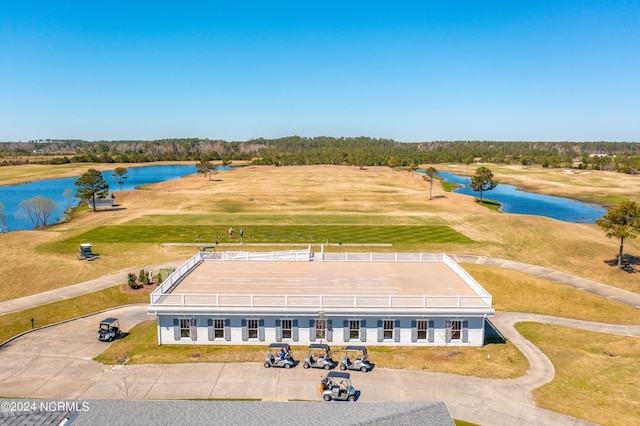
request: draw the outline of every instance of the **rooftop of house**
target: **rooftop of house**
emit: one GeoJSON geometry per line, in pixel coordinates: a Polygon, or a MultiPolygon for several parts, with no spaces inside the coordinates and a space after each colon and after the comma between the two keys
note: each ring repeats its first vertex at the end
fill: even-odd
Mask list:
{"type": "Polygon", "coordinates": [[[201,308],[252,308],[277,309],[288,308],[316,310],[324,308],[385,309],[429,309],[448,308],[487,309],[492,313],[491,296],[462,268],[444,254],[423,256],[412,254],[402,257],[392,254],[386,254],[375,259],[367,254],[360,254],[350,259],[344,253],[337,255],[307,256],[315,260],[256,260],[224,257],[219,254],[201,253],[182,266],[159,288],[151,296],[152,306],[187,306],[201,308]]]}

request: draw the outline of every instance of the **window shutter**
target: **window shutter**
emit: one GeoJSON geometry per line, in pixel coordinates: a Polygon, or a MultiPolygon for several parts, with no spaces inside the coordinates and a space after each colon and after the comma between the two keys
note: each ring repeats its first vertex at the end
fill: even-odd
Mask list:
{"type": "Polygon", "coordinates": [[[224,325],[225,327],[224,332],[225,340],[227,341],[231,341],[231,332],[230,319],[226,319],[224,321],[224,325]]]}
{"type": "Polygon", "coordinates": [[[434,342],[434,322],[433,320],[429,320],[428,323],[428,341],[432,343],[434,342]]]}
{"type": "Polygon", "coordinates": [[[316,333],[315,324],[315,320],[311,319],[310,321],[309,319],[309,340],[310,342],[314,342],[316,339],[316,333]]]}
{"type": "Polygon", "coordinates": [[[362,342],[366,342],[367,334],[366,324],[366,320],[361,320],[360,323],[360,339],[362,342]]]}
{"type": "Polygon", "coordinates": [[[277,342],[281,342],[282,340],[282,331],[281,320],[277,319],[275,320],[275,324],[276,330],[275,328],[276,340],[277,342]]]}
{"type": "Polygon", "coordinates": [[[299,328],[298,321],[299,320],[295,319],[293,320],[292,321],[292,338],[294,342],[300,341],[299,340],[299,328]]]}
{"type": "Polygon", "coordinates": [[[192,341],[197,341],[197,322],[195,318],[190,320],[190,336],[192,341]]]}
{"type": "Polygon", "coordinates": [[[264,321],[265,320],[262,319],[258,320],[259,325],[258,330],[258,336],[260,341],[265,341],[265,330],[264,321]]]}
{"type": "Polygon", "coordinates": [[[246,319],[242,319],[241,321],[242,331],[242,339],[243,341],[247,341],[248,339],[248,332],[247,321],[246,319]]]}
{"type": "Polygon", "coordinates": [[[401,338],[400,325],[400,320],[396,320],[394,324],[394,338],[395,342],[400,342],[401,338]]]}
{"type": "Polygon", "coordinates": [[[180,321],[178,318],[174,318],[173,320],[174,332],[174,340],[179,341],[181,338],[180,321]]]}
{"type": "Polygon", "coordinates": [[[349,320],[344,320],[343,323],[343,338],[344,342],[348,342],[350,339],[349,324],[349,320]]]}
{"type": "Polygon", "coordinates": [[[332,320],[328,319],[330,320],[326,320],[326,338],[327,342],[333,342],[333,333],[332,320]]]}
{"type": "Polygon", "coordinates": [[[411,342],[417,342],[418,338],[417,322],[416,320],[412,320],[411,323],[411,342]]]}
{"type": "Polygon", "coordinates": [[[383,342],[384,338],[383,322],[382,320],[378,320],[377,323],[377,338],[378,342],[383,342]]]}
{"type": "Polygon", "coordinates": [[[214,340],[214,331],[213,324],[214,320],[210,318],[208,320],[207,318],[208,337],[209,342],[214,340]]]}
{"type": "Polygon", "coordinates": [[[468,326],[468,320],[463,320],[462,323],[462,342],[467,343],[468,341],[468,331],[469,333],[468,326]]]}

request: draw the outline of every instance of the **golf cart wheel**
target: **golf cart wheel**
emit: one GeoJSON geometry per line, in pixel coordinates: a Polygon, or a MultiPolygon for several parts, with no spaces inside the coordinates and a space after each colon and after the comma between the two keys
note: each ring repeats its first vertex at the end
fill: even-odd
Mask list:
{"type": "Polygon", "coordinates": [[[285,365],[286,370],[287,369],[291,368],[291,364],[287,363],[285,365]]]}
{"type": "Polygon", "coordinates": [[[306,363],[304,363],[303,366],[305,369],[309,369],[310,367],[310,365],[306,363]]]}
{"type": "Polygon", "coordinates": [[[328,364],[326,364],[322,367],[326,370],[329,370],[331,366],[328,364]]]}
{"type": "Polygon", "coordinates": [[[324,402],[325,401],[331,401],[331,396],[327,394],[323,395],[324,402]]]}
{"type": "Polygon", "coordinates": [[[340,365],[340,370],[345,371],[347,369],[345,365],[343,364],[340,365]]]}
{"type": "Polygon", "coordinates": [[[265,368],[269,368],[270,366],[271,365],[267,362],[265,362],[264,365],[265,368]]]}
{"type": "Polygon", "coordinates": [[[348,401],[353,402],[357,399],[355,397],[354,395],[350,395],[348,398],[348,401]]]}
{"type": "Polygon", "coordinates": [[[368,371],[367,367],[363,366],[362,368],[361,366],[361,371],[364,372],[368,372],[368,371]]]}

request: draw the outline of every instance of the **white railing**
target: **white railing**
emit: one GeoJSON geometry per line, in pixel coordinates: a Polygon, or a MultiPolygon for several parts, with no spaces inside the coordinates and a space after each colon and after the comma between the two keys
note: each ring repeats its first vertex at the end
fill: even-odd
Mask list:
{"type": "Polygon", "coordinates": [[[153,302],[153,295],[164,295],[170,292],[175,285],[177,285],[181,278],[188,273],[191,269],[202,261],[205,253],[201,252],[198,252],[191,258],[186,262],[175,270],[172,274],[167,277],[159,287],[152,292],[152,304],[153,302]]]}
{"type": "Polygon", "coordinates": [[[247,307],[256,308],[307,308],[311,309],[334,308],[478,308],[488,308],[492,306],[486,304],[484,298],[475,296],[408,296],[382,295],[378,296],[356,295],[283,295],[241,294],[179,294],[159,295],[151,294],[152,305],[173,306],[185,306],[194,307],[201,306],[221,308],[247,307]]]}
{"type": "Polygon", "coordinates": [[[443,262],[444,253],[360,253],[356,252],[328,253],[323,251],[321,253],[320,260],[330,262],[443,262]]]}
{"type": "Polygon", "coordinates": [[[156,304],[165,298],[168,297],[172,290],[191,269],[204,260],[243,261],[310,261],[313,257],[310,244],[307,249],[272,252],[243,252],[239,251],[223,252],[199,252],[178,268],[156,289],[151,293],[151,304],[156,304]]]}
{"type": "Polygon", "coordinates": [[[216,252],[212,253],[198,252],[165,280],[151,295],[151,304],[186,306],[247,306],[301,307],[305,306],[322,307],[431,307],[427,301],[440,300],[454,300],[444,305],[432,305],[440,307],[464,307],[463,300],[481,300],[480,304],[474,304],[468,306],[492,306],[492,296],[461,267],[447,255],[442,253],[325,253],[323,248],[319,259],[328,262],[443,262],[455,273],[475,292],[477,296],[309,296],[287,295],[274,296],[254,295],[214,295],[170,294],[173,289],[179,282],[194,266],[203,261],[310,261],[313,257],[310,245],[307,249],[272,252],[216,252]],[[253,305],[254,298],[261,300],[284,298],[285,302],[279,302],[275,304],[253,305]],[[242,301],[237,304],[221,304],[220,297],[227,298],[231,296],[242,301]],[[288,304],[287,299],[301,300],[305,298],[319,298],[315,302],[288,304]],[[377,300],[381,298],[389,298],[388,302],[362,305],[367,300],[377,300]],[[347,302],[335,301],[342,297],[354,298],[347,302]],[[407,299],[406,305],[393,305],[403,299],[407,299]],[[328,300],[330,305],[323,304],[328,300]],[[422,305],[417,300],[423,300],[422,305]],[[359,299],[361,304],[357,304],[359,299]],[[247,302],[248,297],[251,301],[247,302]]]}
{"type": "Polygon", "coordinates": [[[492,297],[471,275],[448,256],[443,253],[442,258],[443,262],[459,276],[471,289],[489,305],[491,305],[492,301],[492,297]]]}
{"type": "Polygon", "coordinates": [[[216,256],[206,257],[215,260],[232,260],[255,261],[309,261],[313,256],[310,245],[307,249],[270,252],[257,252],[235,251],[227,251],[219,253],[208,253],[214,255],[219,254],[216,256]]]}

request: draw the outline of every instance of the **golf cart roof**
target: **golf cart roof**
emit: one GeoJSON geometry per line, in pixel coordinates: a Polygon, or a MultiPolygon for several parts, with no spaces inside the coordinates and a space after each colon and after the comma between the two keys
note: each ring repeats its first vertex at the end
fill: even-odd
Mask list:
{"type": "Polygon", "coordinates": [[[286,343],[273,343],[269,345],[270,350],[271,349],[285,349],[289,350],[290,349],[290,345],[286,343]]]}
{"type": "Polygon", "coordinates": [[[353,351],[358,351],[365,352],[367,351],[365,346],[346,346],[346,350],[348,351],[352,350],[353,351]]]}
{"type": "Polygon", "coordinates": [[[82,243],[81,242],[80,247],[90,247],[93,246],[89,243],[82,243]]]}
{"type": "Polygon", "coordinates": [[[346,379],[350,379],[350,373],[344,372],[342,372],[332,371],[328,373],[327,377],[330,378],[346,379]]]}
{"type": "Polygon", "coordinates": [[[102,319],[101,324],[111,324],[118,321],[117,318],[107,318],[103,320],[102,319]]]}
{"type": "Polygon", "coordinates": [[[319,344],[313,343],[309,345],[309,349],[321,349],[327,351],[329,351],[329,345],[325,344],[319,344]]]}

